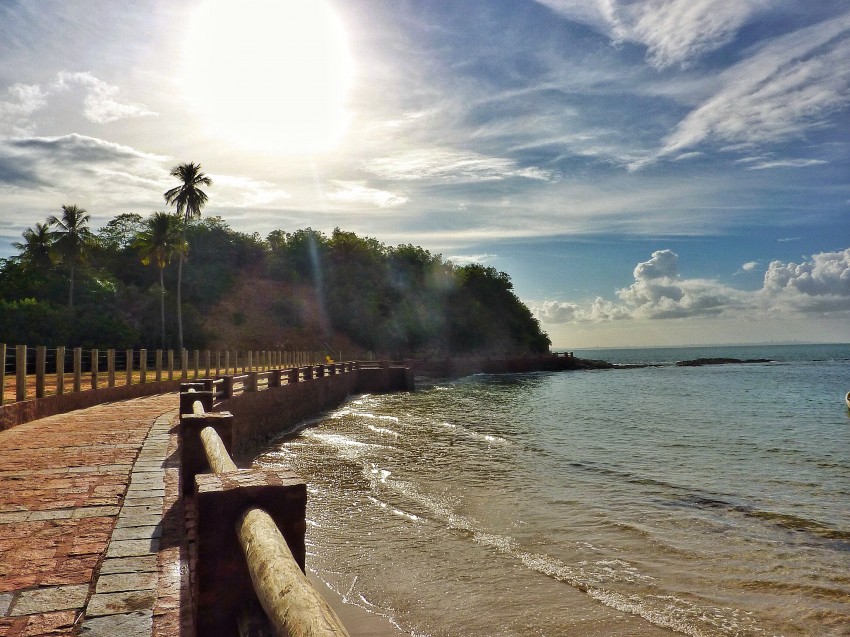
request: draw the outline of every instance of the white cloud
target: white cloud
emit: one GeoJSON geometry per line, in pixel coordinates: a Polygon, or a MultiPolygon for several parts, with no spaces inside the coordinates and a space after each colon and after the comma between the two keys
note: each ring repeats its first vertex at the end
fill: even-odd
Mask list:
{"type": "Polygon", "coordinates": [[[365,170],[383,179],[400,181],[431,180],[453,183],[475,182],[501,180],[519,177],[528,179],[545,181],[554,179],[554,175],[548,171],[535,167],[520,168],[513,160],[496,157],[489,157],[476,153],[444,148],[432,148],[405,152],[394,156],[374,159],[366,164],[365,170]]]}
{"type": "Polygon", "coordinates": [[[850,312],[850,248],[841,251],[820,253],[813,255],[810,260],[799,264],[775,261],[771,262],[765,274],[763,289],[759,292],[759,299],[764,308],[785,313],[811,312],[816,313],[850,312]]]}
{"type": "Polygon", "coordinates": [[[58,95],[69,91],[76,87],[81,87],[85,94],[83,101],[83,115],[91,122],[103,124],[123,119],[156,115],[144,105],[119,101],[119,89],[86,72],[73,73],[60,71],[53,82],[45,86],[37,84],[15,84],[7,88],[8,99],[0,102],[0,136],[26,137],[35,134],[38,125],[32,119],[32,115],[44,108],[58,95]]]}
{"type": "Polygon", "coordinates": [[[638,264],[634,270],[635,282],[627,288],[617,291],[617,296],[631,308],[632,316],[636,318],[669,318],[703,316],[714,316],[739,306],[743,300],[744,293],[711,280],[701,279],[682,279],[678,271],[678,255],[669,250],[661,250],[654,252],[649,261],[638,264]]]}
{"type": "Polygon", "coordinates": [[[453,255],[446,257],[447,260],[457,264],[484,263],[498,257],[494,254],[482,253],[481,254],[465,255],[453,255]]]}
{"type": "Polygon", "coordinates": [[[29,119],[32,114],[46,105],[48,98],[39,85],[19,84],[11,85],[7,90],[10,100],[0,102],[0,135],[11,135],[15,136],[31,134],[33,129],[29,119]]]}
{"type": "MultiPolygon", "coordinates": [[[[716,317],[746,319],[763,319],[780,317],[850,316],[850,248],[842,251],[815,254],[810,260],[799,264],[774,261],[767,268],[762,289],[755,292],[741,291],[714,280],[680,277],[678,266],[678,255],[668,249],[654,252],[651,259],[636,266],[634,270],[635,283],[616,292],[622,303],[618,304],[599,297],[583,305],[571,302],[547,301],[531,305],[536,315],[546,324],[581,323],[602,323],[618,320],[688,319],[716,317]]],[[[742,264],[741,272],[754,272],[760,266],[756,260],[742,264]]]]}
{"type": "Polygon", "coordinates": [[[342,203],[375,205],[380,208],[390,208],[402,205],[409,200],[406,196],[366,186],[363,181],[349,181],[335,180],[331,182],[337,189],[333,191],[325,194],[329,200],[342,203]]]}
{"type": "Polygon", "coordinates": [[[756,51],[748,58],[721,74],[722,87],[710,98],[686,116],[666,139],[663,147],[655,156],[632,164],[631,168],[638,168],[661,157],[679,154],[704,142],[719,142],[729,144],[728,150],[781,141],[801,136],[806,130],[823,125],[827,116],[850,103],[850,67],[846,62],[850,57],[850,12],[837,18],[777,38],[756,51]]]}
{"type": "Polygon", "coordinates": [[[732,2],[721,0],[650,0],[639,2],[624,0],[538,0],[569,19],[588,24],[609,36],[615,41],[627,41],[644,45],[647,49],[647,59],[654,66],[660,69],[674,65],[686,65],[703,54],[718,49],[732,40],[740,29],[768,4],[766,0],[736,0],[732,2]]]}
{"type": "MultiPolygon", "coordinates": [[[[75,203],[94,213],[104,214],[122,212],[137,206],[144,206],[149,209],[162,204],[161,194],[169,185],[168,170],[164,167],[165,157],[142,152],[130,147],[83,135],[73,134],[54,137],[34,137],[0,140],[0,184],[16,191],[15,206],[23,210],[31,206],[28,202],[48,199],[56,204],[75,203]]],[[[30,224],[32,219],[24,219],[22,225],[30,224]]]]}
{"type": "Polygon", "coordinates": [[[126,103],[118,101],[119,91],[118,87],[106,83],[87,72],[78,72],[74,73],[62,71],[58,73],[54,87],[60,91],[69,89],[76,85],[84,88],[86,92],[84,100],[84,114],[87,119],[98,124],[104,124],[123,119],[156,115],[143,104],[133,103],[126,103]]]}
{"type": "Polygon", "coordinates": [[[532,310],[542,323],[551,324],[573,323],[578,321],[579,306],[575,303],[552,301],[546,301],[537,305],[532,304],[532,310]]]}
{"type": "Polygon", "coordinates": [[[261,207],[270,205],[283,200],[290,199],[291,195],[273,183],[239,176],[225,175],[210,175],[215,189],[216,206],[238,208],[261,207]]]}
{"type": "Polygon", "coordinates": [[[632,319],[632,312],[625,307],[599,297],[597,297],[585,307],[570,302],[548,301],[536,305],[532,304],[531,309],[541,322],[549,325],[572,323],[597,323],[632,319]]]}
{"type": "Polygon", "coordinates": [[[809,159],[788,159],[784,160],[767,161],[748,167],[748,170],[761,170],[777,168],[801,168],[826,164],[829,163],[825,160],[809,159]]]}

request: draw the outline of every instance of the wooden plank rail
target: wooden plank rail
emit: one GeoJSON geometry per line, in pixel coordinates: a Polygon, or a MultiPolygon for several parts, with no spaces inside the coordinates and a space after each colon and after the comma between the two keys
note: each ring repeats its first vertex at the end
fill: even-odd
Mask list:
{"type": "MultiPolygon", "coordinates": [[[[255,594],[275,635],[290,637],[348,637],[348,632],[335,612],[309,581],[293,555],[288,543],[272,516],[260,507],[248,503],[238,514],[234,529],[255,594]]],[[[214,427],[205,425],[200,431],[199,436],[209,468],[215,474],[241,473],[229,455],[225,443],[214,427]]],[[[257,617],[249,617],[251,604],[244,602],[236,620],[237,625],[257,625],[257,617]]],[[[207,415],[201,400],[193,400],[191,404],[193,416],[202,418],[207,415]]],[[[197,390],[190,386],[184,393],[188,397],[181,404],[188,403],[197,390]]],[[[251,372],[238,377],[251,378],[255,392],[257,372],[251,372]]],[[[276,374],[280,377],[279,370],[262,374],[268,378],[276,374]]],[[[248,497],[245,502],[250,502],[254,497],[248,497]]]]}
{"type": "Polygon", "coordinates": [[[310,583],[293,558],[283,536],[271,517],[261,509],[252,506],[239,518],[236,529],[258,599],[274,627],[278,627],[279,634],[292,637],[349,636],[347,631],[338,617],[321,595],[310,583]]]}

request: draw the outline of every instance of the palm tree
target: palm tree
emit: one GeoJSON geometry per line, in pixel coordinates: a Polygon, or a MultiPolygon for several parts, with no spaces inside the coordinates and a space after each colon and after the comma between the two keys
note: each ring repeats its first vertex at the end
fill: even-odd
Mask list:
{"type": "MultiPolygon", "coordinates": [[[[180,185],[169,190],[164,193],[165,200],[168,205],[176,205],[177,214],[183,216],[183,224],[182,239],[185,244],[188,222],[201,217],[201,208],[206,204],[208,196],[198,187],[202,185],[208,186],[212,185],[212,180],[201,172],[201,164],[190,163],[181,164],[172,169],[170,175],[180,180],[180,185]]],[[[177,297],[178,337],[179,350],[183,351],[183,332],[181,299],[182,277],[182,269],[185,256],[184,252],[180,252],[178,264],[177,297]]]]}
{"type": "Polygon", "coordinates": [[[12,246],[21,251],[21,258],[24,263],[38,269],[46,268],[51,265],[52,261],[51,256],[52,247],[54,240],[54,234],[51,230],[49,221],[45,223],[36,223],[34,228],[27,228],[22,234],[24,242],[14,242],[12,246]]]}
{"type": "Polygon", "coordinates": [[[49,225],[59,227],[55,232],[56,238],[54,246],[58,253],[60,258],[70,269],[69,306],[73,308],[73,298],[75,274],[76,267],[85,262],[91,239],[91,233],[87,226],[90,216],[86,211],[75,205],[62,205],[63,214],[61,218],[52,215],[48,220],[49,225]]]}
{"type": "Polygon", "coordinates": [[[162,349],[166,349],[166,338],[164,268],[170,263],[175,256],[184,256],[186,252],[186,244],[181,235],[181,220],[179,216],[174,215],[163,212],[156,212],[144,222],[144,229],[137,234],[132,246],[139,251],[142,264],[147,265],[153,262],[158,266],[159,272],[161,295],[161,327],[162,349]]]}

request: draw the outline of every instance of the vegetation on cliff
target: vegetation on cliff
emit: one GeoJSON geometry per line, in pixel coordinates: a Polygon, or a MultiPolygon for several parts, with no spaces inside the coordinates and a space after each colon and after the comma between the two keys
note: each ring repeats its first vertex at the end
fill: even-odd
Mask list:
{"type": "Polygon", "coordinates": [[[177,267],[185,254],[182,276],[182,315],[185,347],[354,349],[392,355],[547,352],[550,342],[527,307],[515,296],[508,274],[478,264],[456,265],[415,245],[387,246],[375,239],[337,229],[329,236],[309,228],[287,233],[278,229],[264,238],[234,231],[219,217],[190,220],[178,214],[162,233],[171,244],[157,251],[154,220],[130,213],[119,215],[97,231],[88,230],[84,219],[72,250],[68,249],[67,230],[52,224],[39,224],[23,233],[24,241],[16,245],[19,255],[0,261],[0,343],[63,344],[88,347],[177,347],[179,330],[175,295],[180,281],[177,267]],[[252,328],[253,322],[263,320],[262,327],[252,328]]]}

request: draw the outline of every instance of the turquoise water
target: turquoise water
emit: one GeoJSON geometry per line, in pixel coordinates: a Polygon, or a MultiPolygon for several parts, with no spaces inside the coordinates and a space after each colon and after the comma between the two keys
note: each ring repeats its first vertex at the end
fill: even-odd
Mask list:
{"type": "Polygon", "coordinates": [[[657,366],[638,369],[473,377],[425,384],[416,393],[360,396],[257,458],[260,465],[294,467],[309,481],[308,565],[349,601],[385,616],[410,635],[849,635],[850,624],[850,420],[842,398],[850,388],[850,346],[781,346],[777,347],[608,350],[576,352],[577,356],[657,366]],[[672,365],[676,360],[719,356],[770,359],[772,363],[684,368],[672,365]]]}

